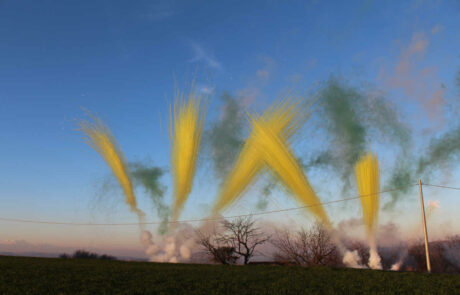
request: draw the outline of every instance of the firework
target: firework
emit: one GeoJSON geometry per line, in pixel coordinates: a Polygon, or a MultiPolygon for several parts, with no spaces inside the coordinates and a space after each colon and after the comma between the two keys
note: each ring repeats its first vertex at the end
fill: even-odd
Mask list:
{"type": "Polygon", "coordinates": [[[262,157],[267,166],[274,176],[278,178],[296,197],[304,205],[329,229],[332,227],[326,212],[321,204],[319,199],[310,184],[300,165],[294,155],[287,141],[277,136],[276,131],[263,116],[261,119],[252,118],[252,122],[253,130],[256,143],[255,148],[262,157]]]}
{"type": "Polygon", "coordinates": [[[355,170],[362,207],[364,224],[365,224],[370,247],[370,251],[369,266],[372,268],[381,268],[380,258],[377,252],[377,248],[375,234],[378,219],[379,207],[379,174],[377,157],[371,153],[366,154],[368,155],[363,156],[355,166],[355,170]]]}
{"type": "Polygon", "coordinates": [[[104,125],[102,121],[96,117],[91,115],[94,122],[81,121],[79,125],[83,133],[87,136],[86,141],[94,150],[98,152],[111,169],[114,175],[118,181],[125,195],[125,201],[133,212],[137,214],[140,222],[145,214],[137,207],[137,202],[125,157],[122,151],[118,147],[115,139],[111,133],[108,127],[104,125]]]}
{"type": "Polygon", "coordinates": [[[189,93],[186,100],[184,94],[177,91],[175,98],[174,109],[170,116],[170,139],[172,151],[171,154],[171,170],[173,176],[174,190],[174,200],[172,212],[173,214],[173,222],[177,219],[191,191],[196,168],[198,153],[201,140],[205,113],[201,107],[201,99],[193,89],[189,93]]]}
{"type": "MultiPolygon", "coordinates": [[[[256,138],[254,132],[252,132],[243,147],[233,168],[224,182],[213,211],[216,214],[237,200],[252,182],[263,168],[264,164],[263,155],[261,155],[259,150],[255,148],[256,138]]],[[[276,135],[281,137],[282,139],[286,139],[292,136],[309,114],[307,114],[304,118],[300,118],[298,108],[299,102],[293,100],[288,97],[280,103],[276,103],[265,112],[262,116],[267,123],[276,135]]]]}

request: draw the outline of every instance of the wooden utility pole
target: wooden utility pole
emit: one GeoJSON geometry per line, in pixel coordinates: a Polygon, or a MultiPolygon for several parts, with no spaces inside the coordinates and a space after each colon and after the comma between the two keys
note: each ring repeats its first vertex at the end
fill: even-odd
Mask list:
{"type": "Polygon", "coordinates": [[[427,228],[426,224],[426,220],[424,204],[423,196],[422,185],[421,179],[419,179],[419,184],[421,203],[422,219],[424,231],[425,250],[426,258],[427,271],[430,273],[431,273],[431,268],[429,251],[428,238],[427,228]]]}

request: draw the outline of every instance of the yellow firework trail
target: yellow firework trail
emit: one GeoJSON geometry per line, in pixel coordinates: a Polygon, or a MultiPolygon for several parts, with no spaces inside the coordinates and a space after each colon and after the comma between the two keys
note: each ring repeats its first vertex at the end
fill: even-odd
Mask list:
{"type": "MultiPolygon", "coordinates": [[[[227,207],[240,197],[244,191],[254,179],[264,166],[264,162],[259,152],[255,147],[255,137],[253,132],[245,143],[233,168],[224,182],[221,189],[216,203],[212,212],[215,214],[227,207]]],[[[304,118],[300,118],[298,109],[299,105],[299,101],[294,101],[287,97],[283,102],[275,104],[266,111],[262,116],[277,135],[284,139],[288,138],[294,134],[297,129],[301,126],[303,120],[307,119],[308,113],[304,118]]]]}
{"type": "Polygon", "coordinates": [[[184,98],[184,94],[176,90],[174,109],[170,117],[170,138],[172,151],[171,154],[171,163],[174,187],[174,202],[172,211],[173,215],[173,221],[177,220],[178,217],[185,204],[187,198],[191,191],[194,176],[196,169],[196,164],[202,133],[205,113],[202,108],[200,110],[201,99],[193,89],[189,93],[187,99],[184,98]]]}
{"type": "Polygon", "coordinates": [[[355,170],[363,212],[363,219],[367,229],[368,235],[374,236],[375,230],[377,224],[379,207],[379,179],[378,160],[376,156],[371,153],[369,153],[362,157],[356,165],[355,170]]]}
{"type": "Polygon", "coordinates": [[[300,202],[309,207],[308,209],[328,228],[332,228],[326,212],[321,204],[319,199],[310,184],[300,165],[295,157],[286,140],[278,136],[272,126],[263,118],[257,119],[253,117],[252,123],[255,140],[255,147],[264,160],[271,172],[295,195],[300,202]]]}
{"type": "Polygon", "coordinates": [[[116,141],[107,126],[104,125],[103,122],[96,117],[91,116],[94,121],[93,123],[86,121],[81,121],[79,125],[81,129],[87,136],[86,141],[93,149],[97,151],[109,166],[121,186],[125,196],[125,201],[130,207],[131,211],[135,212],[141,221],[144,214],[137,206],[136,198],[130,178],[129,172],[123,152],[117,147],[116,141]]]}

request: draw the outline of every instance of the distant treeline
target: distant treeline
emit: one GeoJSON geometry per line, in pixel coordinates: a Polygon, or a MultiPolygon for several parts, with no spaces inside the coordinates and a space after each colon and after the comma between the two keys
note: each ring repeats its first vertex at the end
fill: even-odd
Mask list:
{"type": "Polygon", "coordinates": [[[67,259],[71,258],[76,259],[93,259],[112,260],[116,260],[117,258],[113,256],[107,255],[105,254],[101,255],[87,251],[83,250],[77,250],[72,255],[64,253],[59,255],[59,258],[67,259]]]}

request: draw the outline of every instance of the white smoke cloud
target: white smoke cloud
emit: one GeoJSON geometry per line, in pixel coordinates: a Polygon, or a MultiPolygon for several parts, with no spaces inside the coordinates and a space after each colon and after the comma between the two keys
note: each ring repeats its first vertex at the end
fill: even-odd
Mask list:
{"type": "Polygon", "coordinates": [[[343,263],[347,266],[353,268],[363,268],[363,266],[361,264],[361,259],[359,255],[357,250],[351,251],[347,250],[344,255],[343,258],[343,263]]]}
{"type": "Polygon", "coordinates": [[[144,230],[141,237],[141,241],[145,249],[146,254],[151,262],[167,262],[171,263],[186,262],[190,262],[193,254],[194,253],[199,251],[194,239],[194,228],[188,224],[181,224],[168,234],[154,238],[150,231],[144,230]]]}
{"type": "Polygon", "coordinates": [[[429,200],[427,206],[427,218],[431,216],[435,210],[441,208],[441,206],[439,200],[429,200]]]}
{"type": "Polygon", "coordinates": [[[371,269],[382,269],[381,260],[381,259],[376,248],[377,247],[372,247],[371,246],[369,254],[370,252],[369,260],[368,264],[371,269]]]}
{"type": "Polygon", "coordinates": [[[406,246],[402,248],[400,252],[400,257],[397,262],[392,265],[391,268],[392,271],[399,271],[401,268],[408,254],[407,247],[408,246],[406,246]]]}

